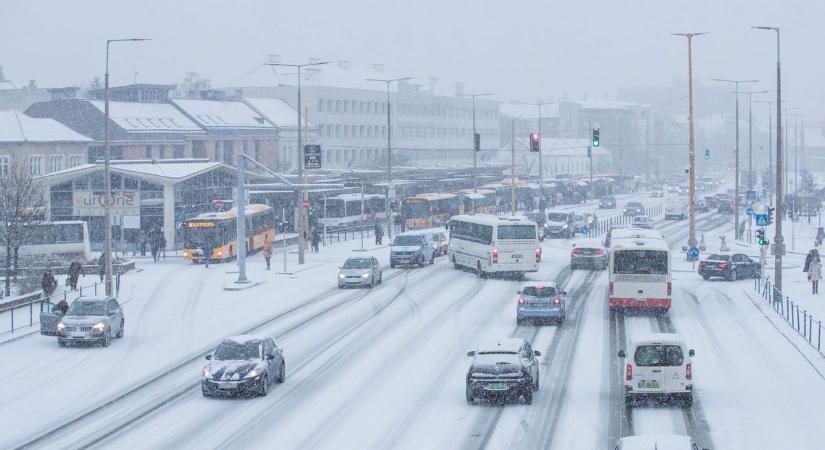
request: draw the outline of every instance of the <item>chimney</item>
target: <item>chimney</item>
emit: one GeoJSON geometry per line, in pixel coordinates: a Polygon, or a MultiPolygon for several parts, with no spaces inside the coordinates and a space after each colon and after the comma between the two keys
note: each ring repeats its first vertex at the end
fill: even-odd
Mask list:
{"type": "Polygon", "coordinates": [[[349,61],[347,60],[337,60],[337,64],[340,68],[347,69],[348,69],[349,65],[349,61]]]}
{"type": "Polygon", "coordinates": [[[373,70],[381,72],[383,72],[384,68],[384,65],[379,63],[375,63],[377,64],[372,64],[372,66],[373,70]]]}
{"type": "Polygon", "coordinates": [[[464,82],[457,82],[455,88],[456,94],[459,95],[463,95],[465,92],[465,86],[464,82]]]}

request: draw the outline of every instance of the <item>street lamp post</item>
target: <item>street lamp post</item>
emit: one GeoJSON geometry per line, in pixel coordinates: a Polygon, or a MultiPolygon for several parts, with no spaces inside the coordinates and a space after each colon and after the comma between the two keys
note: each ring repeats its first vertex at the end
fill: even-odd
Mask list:
{"type": "Polygon", "coordinates": [[[751,190],[755,189],[755,181],[753,175],[752,143],[752,94],[759,94],[768,93],[771,91],[763,90],[761,91],[747,91],[743,93],[748,95],[748,131],[749,135],[748,156],[748,188],[751,190]]]}
{"type": "Polygon", "coordinates": [[[777,219],[775,227],[775,231],[774,242],[776,246],[775,257],[774,301],[781,301],[782,283],[782,255],[784,252],[784,239],[782,235],[782,208],[783,202],[782,169],[782,143],[781,110],[782,106],[781,97],[781,81],[780,30],[778,27],[756,26],[753,29],[768,30],[776,31],[776,47],[777,51],[776,74],[777,90],[776,88],[777,127],[776,140],[777,138],[776,151],[776,201],[777,219]]]}
{"type": "MultiPolygon", "coordinates": [[[[771,101],[761,101],[757,100],[756,103],[763,103],[769,105],[768,112],[769,110],[769,132],[768,151],[769,161],[768,172],[769,178],[773,172],[773,154],[771,151],[771,146],[773,141],[772,134],[772,112],[773,106],[775,102],[771,101]]],[[[773,182],[769,179],[768,181],[769,201],[769,205],[773,207],[774,201],[773,197],[774,193],[773,182]]]]}
{"type": "MultiPolygon", "coordinates": [[[[270,66],[291,67],[296,69],[298,82],[297,87],[298,136],[297,141],[297,173],[299,180],[303,177],[304,163],[303,159],[302,124],[301,71],[302,67],[315,66],[329,64],[329,61],[300,64],[268,63],[264,65],[270,66]]],[[[300,191],[296,191],[296,229],[299,238],[298,253],[298,264],[304,264],[305,260],[305,234],[306,213],[303,207],[303,203],[308,201],[308,195],[306,187],[306,182],[300,191]]]]}
{"type": "Polygon", "coordinates": [[[692,81],[692,38],[700,35],[707,34],[705,31],[700,33],[673,33],[674,35],[687,37],[688,51],[688,105],[689,113],[688,117],[689,127],[689,213],[690,216],[689,227],[688,247],[694,247],[697,245],[696,232],[695,178],[695,147],[693,110],[692,81]]]}
{"type": "Polygon", "coordinates": [[[735,116],[735,182],[734,215],[734,239],[738,241],[740,237],[739,228],[739,198],[740,176],[739,153],[740,149],[739,140],[739,107],[738,94],[740,93],[739,88],[739,83],[753,83],[758,81],[756,80],[733,80],[713,78],[712,80],[721,82],[732,83],[735,87],[735,103],[736,107],[735,116]]]}
{"type": "Polygon", "coordinates": [[[367,78],[366,81],[382,82],[386,83],[387,93],[387,180],[387,185],[385,206],[385,210],[387,218],[387,228],[388,238],[391,243],[393,236],[392,230],[393,226],[390,192],[392,188],[392,163],[391,140],[391,119],[390,84],[393,82],[398,82],[412,79],[412,77],[401,77],[403,78],[385,79],[367,78]]]}
{"type": "MultiPolygon", "coordinates": [[[[528,105],[536,106],[538,110],[538,127],[537,131],[539,136],[538,160],[539,164],[538,168],[539,174],[540,202],[540,209],[543,214],[547,206],[546,205],[543,170],[541,142],[542,138],[541,123],[541,110],[542,106],[558,103],[559,102],[544,102],[540,99],[533,103],[524,103],[528,105]]],[[[591,180],[591,186],[592,184],[592,178],[591,180]]]]}
{"type": "MultiPolygon", "coordinates": [[[[484,93],[466,94],[458,93],[457,96],[468,97],[472,97],[472,138],[473,146],[472,144],[473,152],[473,185],[474,193],[477,193],[477,154],[479,149],[476,148],[476,118],[475,105],[476,97],[494,95],[491,93],[484,93]]],[[[473,204],[473,213],[474,209],[474,201],[473,204]]]]}
{"type": "Polygon", "coordinates": [[[103,255],[105,259],[105,291],[107,295],[112,295],[112,285],[113,269],[111,257],[112,255],[112,200],[110,166],[111,157],[110,142],[110,129],[109,124],[110,118],[109,95],[109,51],[111,43],[120,42],[131,42],[146,41],[151,40],[146,38],[126,38],[106,40],[105,73],[104,82],[104,188],[106,201],[105,208],[104,250],[103,255]]]}

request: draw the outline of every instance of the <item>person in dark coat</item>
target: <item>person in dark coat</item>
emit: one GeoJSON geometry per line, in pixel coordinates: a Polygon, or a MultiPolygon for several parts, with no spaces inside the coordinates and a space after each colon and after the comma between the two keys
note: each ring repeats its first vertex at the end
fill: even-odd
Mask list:
{"type": "Polygon", "coordinates": [[[104,255],[101,255],[98,260],[98,265],[100,281],[103,283],[106,272],[106,260],[104,255]]]}
{"type": "Polygon", "coordinates": [[[803,268],[803,272],[809,272],[810,265],[811,261],[815,260],[821,263],[819,253],[817,249],[813,249],[808,252],[805,258],[804,266],[803,268]]]}
{"type": "Polygon", "coordinates": [[[376,245],[382,245],[383,233],[384,235],[383,228],[379,225],[381,224],[376,224],[374,230],[376,245]]]}
{"type": "Polygon", "coordinates": [[[320,232],[316,227],[311,233],[311,243],[312,249],[314,253],[319,253],[320,232]]]}
{"type": "Polygon", "coordinates": [[[158,242],[158,254],[162,253],[163,259],[164,261],[166,258],[166,245],[167,243],[165,238],[162,233],[162,232],[159,231],[158,242]]]}
{"type": "Polygon", "coordinates": [[[81,274],[86,275],[83,272],[83,268],[81,263],[77,261],[73,261],[69,266],[68,271],[69,283],[71,290],[76,290],[78,281],[81,274]]]}
{"type": "Polygon", "coordinates": [[[65,298],[58,302],[55,307],[53,311],[61,315],[65,315],[67,312],[69,307],[68,303],[65,298]]]}
{"type": "Polygon", "coordinates": [[[52,295],[56,289],[58,283],[51,270],[47,269],[42,278],[41,283],[41,287],[43,290],[46,297],[48,297],[52,295]]]}

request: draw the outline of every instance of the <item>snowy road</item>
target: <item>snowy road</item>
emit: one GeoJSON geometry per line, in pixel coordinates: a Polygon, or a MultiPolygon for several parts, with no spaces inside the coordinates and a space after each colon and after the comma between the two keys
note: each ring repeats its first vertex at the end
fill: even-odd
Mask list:
{"type": "MultiPolygon", "coordinates": [[[[58,349],[53,340],[38,337],[0,346],[0,357],[15,364],[0,376],[0,422],[14,425],[13,432],[0,435],[0,447],[63,448],[272,448],[426,448],[610,448],[619,436],[647,432],[690,433],[701,445],[717,448],[818,448],[825,437],[817,412],[825,395],[825,380],[770,324],[743,294],[751,280],[730,283],[706,282],[693,273],[674,273],[673,306],[666,318],[612,315],[606,306],[607,272],[570,271],[568,241],[545,240],[542,270],[528,279],[556,280],[570,292],[567,320],[562,326],[515,326],[515,297],[521,282],[478,278],[472,273],[454,270],[443,257],[431,266],[411,270],[385,269],[384,283],[370,290],[334,290],[334,269],[349,247],[314,256],[322,266],[296,277],[269,278],[261,287],[228,296],[219,288],[231,275],[218,265],[215,270],[178,263],[150,265],[133,279],[153,281],[144,290],[133,286],[126,304],[127,338],[106,349],[58,349]],[[641,406],[626,411],[622,398],[622,372],[616,354],[637,332],[678,331],[695,350],[696,399],[693,407],[641,406]],[[287,382],[272,389],[268,397],[232,400],[203,399],[198,379],[204,356],[224,336],[247,331],[271,334],[285,350],[287,382]],[[483,338],[527,337],[540,352],[541,387],[530,405],[465,404],[466,352],[483,338]]],[[[657,226],[677,250],[687,235],[687,222],[659,222],[657,226]]],[[[700,215],[698,229],[709,232],[730,226],[716,215],[700,215]]],[[[369,250],[385,264],[386,248],[369,250]]],[[[266,276],[256,268],[250,276],[266,276]]]]}

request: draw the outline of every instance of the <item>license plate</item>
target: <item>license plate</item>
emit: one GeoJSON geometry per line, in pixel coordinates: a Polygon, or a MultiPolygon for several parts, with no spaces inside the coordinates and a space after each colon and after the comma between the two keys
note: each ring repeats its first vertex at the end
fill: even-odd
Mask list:
{"type": "Polygon", "coordinates": [[[499,382],[497,383],[489,383],[486,385],[486,389],[493,390],[506,390],[508,387],[506,383],[503,383],[499,382]]]}
{"type": "Polygon", "coordinates": [[[237,388],[237,383],[231,382],[227,382],[229,383],[221,383],[219,384],[219,388],[224,389],[233,389],[237,388]]]}
{"type": "Polygon", "coordinates": [[[523,258],[523,255],[519,254],[513,254],[512,253],[511,258],[515,259],[519,259],[523,258]]]}
{"type": "Polygon", "coordinates": [[[639,388],[648,389],[657,389],[660,387],[659,386],[658,382],[654,381],[645,381],[643,380],[638,383],[639,388]]]}
{"type": "Polygon", "coordinates": [[[86,334],[82,332],[74,332],[76,333],[72,333],[72,337],[77,338],[85,338],[86,336],[86,334]]]}

